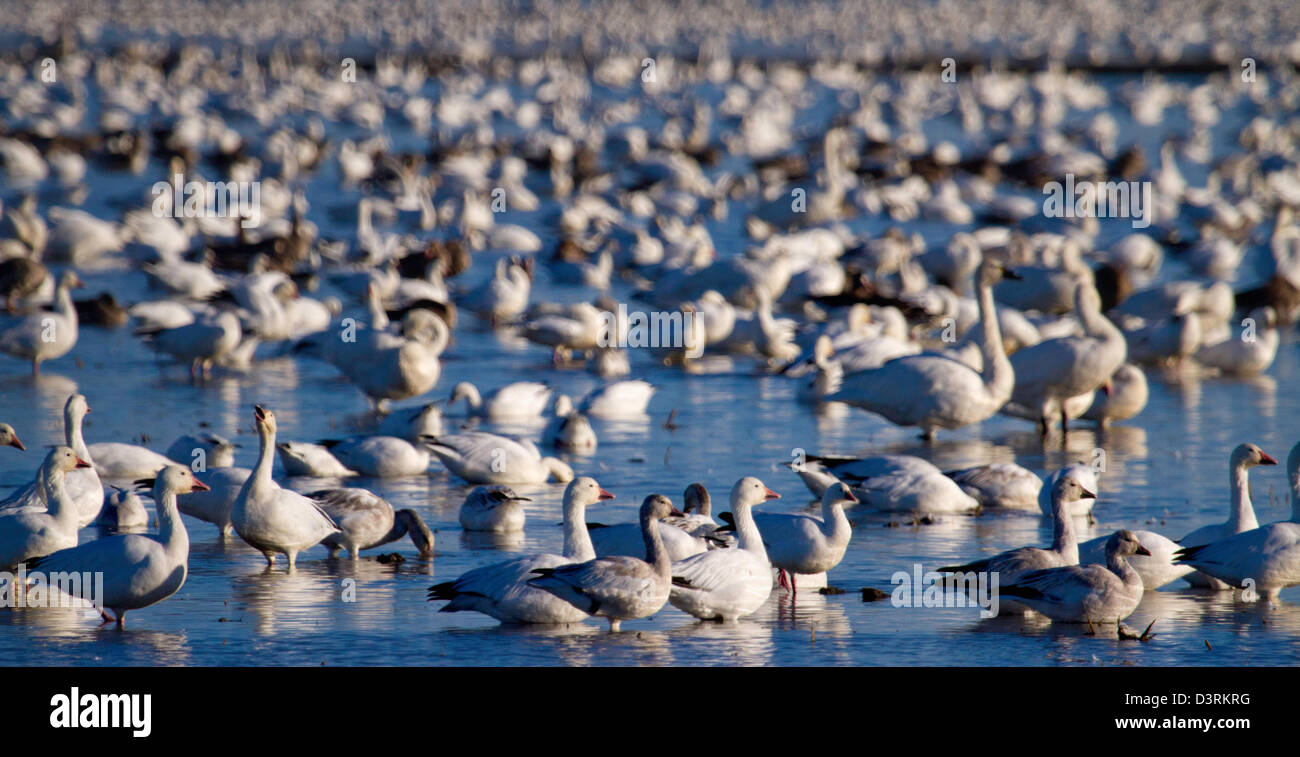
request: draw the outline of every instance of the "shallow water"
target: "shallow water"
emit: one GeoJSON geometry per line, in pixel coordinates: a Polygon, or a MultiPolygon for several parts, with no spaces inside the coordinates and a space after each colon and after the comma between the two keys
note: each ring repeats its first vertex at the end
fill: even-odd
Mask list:
{"type": "MultiPolygon", "coordinates": [[[[829,578],[844,594],[801,593],[796,606],[779,590],[757,614],[732,627],[701,623],[669,606],[652,619],[625,623],[622,635],[606,635],[603,620],[562,629],[504,629],[485,615],[440,613],[424,599],[427,586],[512,554],[561,550],[560,485],[519,488],[532,498],[525,535],[500,543],[462,533],[456,512],[469,487],[439,469],[420,479],[348,481],[418,511],[437,532],[436,556],[422,561],[407,540],[382,549],[407,557],[400,565],[330,560],[319,546],[302,555],[296,572],[266,568],[262,556],[237,540],[219,543],[213,526],[186,518],[192,541],[189,580],[177,596],[131,615],[122,633],[77,610],[0,611],[0,660],[17,665],[810,665],[1297,664],[1300,653],[1300,589],[1284,592],[1282,606],[1267,613],[1225,597],[1171,589],[1148,595],[1127,624],[1139,629],[1156,620],[1151,642],[1117,641],[1113,630],[980,619],[976,608],[897,608],[888,601],[863,602],[858,590],[868,585],[888,590],[893,572],[938,566],[1012,547],[1050,542],[1051,523],[1034,515],[953,516],[931,526],[898,524],[904,518],[851,510],[855,531],[847,555],[829,578]]],[[[659,387],[643,422],[592,421],[600,440],[596,455],[572,461],[580,473],[594,476],[618,498],[590,511],[590,520],[631,521],[643,496],[658,491],[679,499],[687,483],[703,481],[721,504],[735,479],[755,474],[784,496],[766,507],[784,512],[806,507],[811,497],[785,465],[795,449],[834,454],[918,453],[945,468],[1013,460],[1042,474],[1105,450],[1107,463],[1096,518],[1080,539],[1127,527],[1145,527],[1175,537],[1225,517],[1228,453],[1239,442],[1252,441],[1280,460],[1294,442],[1300,353],[1292,333],[1266,377],[1249,380],[1165,376],[1151,371],[1151,402],[1139,417],[1102,435],[1084,427],[1042,444],[1031,424],[1003,418],[947,434],[930,446],[870,415],[838,405],[819,413],[795,402],[794,381],[758,374],[746,359],[715,375],[689,375],[657,365],[644,351],[633,355],[633,373],[659,387]],[[676,430],[662,427],[674,409],[676,430]]],[[[86,441],[137,441],[144,434],[159,451],[201,425],[242,442],[235,464],[251,466],[257,450],[250,417],[255,401],[276,410],[281,440],[333,439],[369,427],[364,398],[324,363],[268,354],[249,376],[223,374],[193,383],[182,366],[160,361],[126,330],[84,328],[76,349],[32,380],[25,365],[0,355],[0,418],[14,425],[31,450],[0,449],[0,489],[29,481],[45,445],[62,441],[61,407],[74,390],[89,396],[86,441]]],[[[462,379],[486,388],[525,378],[545,381],[576,397],[599,384],[591,374],[555,369],[544,349],[500,341],[465,313],[432,396],[443,397],[462,379]]],[[[327,236],[350,233],[349,216],[359,194],[340,188],[332,159],[308,185],[312,218],[327,236]]],[[[165,172],[156,160],[141,178],[91,171],[88,208],[114,218],[125,204],[144,204],[148,186],[165,172]]],[[[1284,470],[1255,468],[1252,486],[1261,523],[1288,517],[1284,470]]],[[[90,293],[112,288],[123,302],[150,296],[139,272],[105,269],[84,274],[90,293]]],[[[733,203],[730,218],[710,226],[722,255],[740,251],[744,203],[733,203]]],[[[533,300],[589,298],[589,290],[551,285],[542,265],[533,300]]],[[[525,223],[547,237],[556,206],[548,201],[534,214],[509,213],[503,221],[525,223]]],[[[1227,145],[1245,116],[1228,112],[1214,130],[1217,144],[1227,145]]],[[[937,222],[902,224],[940,241],[956,229],[937,222]]],[[[880,233],[888,219],[860,217],[848,223],[856,232],[880,233]]],[[[489,274],[493,257],[483,253],[465,277],[474,284],[489,274]]],[[[826,107],[802,112],[809,131],[826,123],[826,107]]],[[[424,144],[393,126],[395,148],[424,144]]],[[[1162,135],[1149,129],[1141,135],[1152,155],[1162,135]]],[[[1107,224],[1102,243],[1128,230],[1125,224],[1107,224]]],[[[939,121],[928,125],[952,138],[957,128],[939,121]]],[[[627,286],[616,283],[615,298],[629,302],[627,286]]],[[[1166,262],[1165,277],[1179,275],[1177,262],[1166,262]]],[[[287,481],[306,490],[321,481],[287,481]]]]}

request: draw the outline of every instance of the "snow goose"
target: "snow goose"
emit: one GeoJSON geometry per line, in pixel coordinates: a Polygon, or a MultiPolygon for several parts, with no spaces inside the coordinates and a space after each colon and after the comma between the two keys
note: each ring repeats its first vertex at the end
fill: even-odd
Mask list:
{"type": "Polygon", "coordinates": [[[478,389],[470,382],[460,382],[453,388],[448,407],[463,397],[469,408],[469,414],[495,420],[502,419],[534,418],[541,415],[549,401],[551,394],[551,389],[544,384],[536,382],[518,382],[501,387],[489,393],[485,398],[481,396],[478,389]]]}
{"type": "Polygon", "coordinates": [[[553,348],[555,363],[563,363],[571,351],[588,352],[598,348],[605,319],[600,310],[590,303],[579,302],[558,312],[541,313],[525,322],[520,332],[527,339],[535,343],[553,348]]]}
{"type": "Polygon", "coordinates": [[[858,499],[845,483],[836,483],[827,488],[821,499],[822,517],[800,514],[768,513],[755,513],[754,518],[772,565],[780,571],[781,585],[790,588],[793,597],[796,593],[795,583],[788,574],[801,574],[808,575],[824,573],[841,563],[853,531],[843,510],[844,503],[856,503],[858,499]]]}
{"type": "Polygon", "coordinates": [[[459,303],[465,308],[489,320],[495,325],[510,321],[523,313],[527,308],[531,287],[531,276],[527,263],[502,258],[496,265],[494,276],[479,288],[466,294],[459,303]]]}
{"type": "Polygon", "coordinates": [[[421,475],[427,471],[430,459],[429,451],[400,438],[389,436],[370,436],[366,437],[355,437],[344,440],[326,440],[321,443],[344,467],[361,475],[378,478],[394,478],[421,475]]]}
{"type": "Polygon", "coordinates": [[[26,510],[0,515],[0,566],[7,568],[18,565],[31,558],[49,554],[77,544],[78,535],[77,510],[65,487],[65,474],[78,468],[88,467],[89,463],[81,459],[70,447],[56,446],[47,455],[38,472],[37,480],[49,509],[42,512],[26,510]]]}
{"type": "MultiPolygon", "coordinates": [[[[1046,517],[1053,517],[1055,509],[1051,494],[1059,479],[1067,477],[1074,479],[1087,490],[1095,494],[1099,492],[1099,483],[1096,471],[1090,466],[1079,463],[1061,468],[1046,478],[1038,496],[1038,505],[1041,513],[1046,517]]],[[[1096,501],[1096,497],[1070,500],[1068,508],[1072,516],[1089,518],[1096,501]]]]}
{"type": "Polygon", "coordinates": [[[845,376],[841,390],[826,399],[846,403],[880,415],[896,425],[921,427],[925,439],[933,439],[938,428],[954,429],[985,420],[995,414],[1009,398],[1016,382],[1014,372],[1004,351],[991,291],[992,284],[1004,275],[1014,275],[990,258],[982,262],[976,274],[982,328],[980,344],[984,360],[983,372],[977,372],[962,363],[941,356],[925,355],[901,357],[886,363],[879,368],[845,376]]]}
{"type": "Polygon", "coordinates": [[[17,319],[0,328],[0,350],[20,359],[31,361],[33,375],[38,375],[41,362],[61,357],[73,349],[78,339],[78,319],[70,289],[84,286],[75,272],[69,270],[60,275],[57,286],[55,306],[52,311],[40,311],[17,319]]]}
{"type": "Polygon", "coordinates": [[[125,612],[151,606],[175,594],[185,583],[188,571],[189,537],[177,507],[177,494],[206,490],[206,486],[186,467],[171,465],[164,469],[153,483],[153,496],[157,505],[159,529],[157,534],[121,534],[109,536],[56,552],[38,561],[40,569],[48,573],[91,573],[103,576],[102,595],[94,596],[96,584],[87,582],[75,595],[96,602],[106,622],[114,619],[119,628],[124,627],[125,612]],[[106,610],[111,610],[117,617],[111,618],[106,610]]]}
{"type": "Polygon", "coordinates": [[[224,541],[233,531],[231,514],[235,500],[253,471],[242,467],[224,467],[220,468],[208,468],[203,474],[210,489],[178,495],[178,506],[181,513],[215,525],[219,528],[219,536],[224,541]]]}
{"type": "Polygon", "coordinates": [[[194,469],[202,471],[207,468],[224,468],[233,466],[235,443],[217,434],[203,434],[199,436],[187,435],[179,437],[166,451],[167,457],[180,464],[189,465],[194,469]],[[202,460],[201,466],[197,465],[202,460]]]}
{"type": "Polygon", "coordinates": [[[736,483],[731,492],[731,511],[738,541],[738,549],[712,550],[672,563],[672,585],[669,601],[677,608],[695,617],[706,620],[720,619],[724,622],[733,622],[756,611],[768,599],[772,584],[772,567],[751,510],[754,505],[780,497],[756,478],[746,476],[736,483]]]}
{"type": "Polygon", "coordinates": [[[474,611],[488,615],[503,623],[518,624],[528,623],[543,624],[576,623],[588,618],[588,613],[531,583],[535,569],[549,569],[594,560],[596,556],[585,525],[586,508],[601,501],[613,499],[614,495],[601,488],[593,478],[579,477],[570,482],[564,493],[563,508],[564,547],[562,555],[538,554],[514,559],[471,570],[453,581],[429,587],[428,600],[449,600],[440,612],[474,611]]]}
{"type": "Polygon", "coordinates": [[[148,524],[148,514],[138,495],[133,491],[114,486],[111,492],[106,490],[104,503],[100,515],[93,524],[99,528],[117,532],[129,532],[143,530],[148,524]]]}
{"type": "MultiPolygon", "coordinates": [[[[1180,565],[1175,563],[1175,554],[1181,548],[1179,544],[1158,533],[1146,530],[1132,530],[1140,542],[1151,555],[1135,555],[1129,558],[1129,562],[1142,579],[1144,590],[1153,591],[1193,572],[1194,568],[1189,565],[1180,565]]],[[[1107,560],[1105,550],[1108,537],[1104,536],[1079,544],[1079,564],[1105,564],[1107,560]]]]}
{"type": "Polygon", "coordinates": [[[339,533],[327,536],[322,541],[334,558],[340,549],[347,550],[352,560],[357,560],[359,551],[389,544],[408,535],[423,557],[433,553],[434,536],[419,514],[410,508],[395,510],[388,501],[363,488],[338,488],[314,492],[308,495],[338,525],[339,533]]]}
{"type": "Polygon", "coordinates": [[[1107,565],[1075,565],[1031,571],[1020,575],[1010,583],[1001,585],[1000,591],[1003,596],[1013,597],[1020,603],[1058,622],[1118,623],[1131,614],[1140,602],[1143,594],[1142,579],[1125,558],[1134,555],[1149,555],[1148,551],[1131,531],[1119,530],[1109,538],[1106,549],[1107,565]]]}
{"type": "Polygon", "coordinates": [[[1126,420],[1139,414],[1145,407],[1149,398],[1149,388],[1145,373],[1138,366],[1125,362],[1102,387],[1095,392],[1091,404],[1081,417],[1098,423],[1101,428],[1107,428],[1112,422],[1126,420]]]}
{"type": "Polygon", "coordinates": [[[1100,297],[1090,283],[1080,283],[1075,295],[1076,310],[1085,330],[1083,335],[1048,339],[1015,352],[1009,359],[1016,378],[1010,401],[1033,414],[1038,420],[1041,433],[1045,435],[1052,420],[1061,417],[1063,430],[1068,426],[1064,402],[1079,395],[1090,394],[1103,385],[1125,361],[1127,349],[1123,333],[1101,313],[1100,297]]]}
{"type": "Polygon", "coordinates": [[[173,293],[197,300],[206,300],[226,289],[226,282],[205,264],[181,261],[167,263],[147,264],[141,269],[148,275],[150,282],[173,293]]]}
{"type": "Polygon", "coordinates": [[[543,483],[550,478],[562,483],[571,481],[574,476],[572,468],[554,457],[543,457],[532,442],[484,432],[466,432],[459,434],[424,438],[429,448],[450,472],[473,484],[524,484],[543,483]]]}
{"type": "Polygon", "coordinates": [[[260,444],[259,457],[256,466],[237,496],[231,510],[232,525],[241,538],[264,555],[269,565],[273,567],[276,553],[284,553],[291,571],[295,566],[297,554],[339,531],[329,516],[312,500],[294,491],[281,488],[271,477],[277,426],[274,413],[255,404],[254,417],[260,444]]]}
{"type": "MultiPolygon", "coordinates": [[[[691,483],[684,492],[683,516],[679,518],[669,518],[662,522],[674,526],[696,537],[714,537],[719,525],[711,515],[711,496],[702,483],[691,483]]],[[[715,538],[726,538],[721,534],[717,534],[715,538]]]]}
{"type": "Polygon", "coordinates": [[[1225,374],[1250,375],[1261,373],[1271,366],[1276,356],[1280,339],[1276,311],[1271,307],[1266,306],[1252,311],[1249,316],[1250,332],[1243,331],[1241,335],[1235,336],[1229,332],[1223,340],[1208,344],[1202,344],[1192,357],[1199,363],[1207,367],[1214,368],[1225,374]]]}
{"type": "Polygon", "coordinates": [[[90,262],[106,253],[121,251],[125,240],[121,229],[117,223],[102,220],[83,210],[59,207],[49,209],[50,231],[45,252],[51,259],[76,264],[90,262]]]}
{"type": "MultiPolygon", "coordinates": [[[[73,449],[80,459],[91,463],[90,467],[73,470],[67,474],[65,483],[67,494],[74,504],[77,512],[77,528],[84,528],[94,521],[103,506],[103,489],[99,476],[93,466],[93,458],[89,451],[82,434],[82,424],[85,415],[91,411],[84,395],[74,394],[69,396],[64,408],[65,445],[73,449]]],[[[22,510],[42,511],[46,509],[46,502],[42,486],[39,478],[11,493],[0,505],[0,514],[22,510]]]]}
{"type": "Polygon", "coordinates": [[[1079,551],[1072,517],[1069,512],[1071,502],[1086,498],[1095,498],[1095,494],[1082,486],[1076,479],[1067,476],[1057,480],[1051,492],[1053,507],[1054,532],[1052,545],[1048,548],[1024,547],[1007,551],[990,557],[960,565],[939,568],[939,572],[960,574],[971,573],[998,574],[1000,582],[1013,582],[1022,574],[1033,571],[1079,564],[1079,551]]]}
{"type": "Polygon", "coordinates": [[[947,476],[957,483],[961,490],[978,501],[981,506],[1023,510],[1037,510],[1042,481],[1037,475],[1021,466],[1013,463],[994,463],[964,469],[944,472],[947,476]]]}
{"type": "Polygon", "coordinates": [[[94,443],[88,446],[97,473],[103,478],[122,479],[153,478],[160,470],[174,462],[170,458],[139,445],[113,442],[94,443]]]}
{"type": "Polygon", "coordinates": [[[865,504],[884,511],[935,514],[951,514],[971,512],[979,508],[979,502],[929,461],[917,457],[904,455],[882,455],[849,462],[831,468],[832,472],[841,480],[852,486],[853,493],[865,504]]]}
{"type": "Polygon", "coordinates": [[[814,346],[813,364],[815,368],[813,375],[802,382],[797,393],[798,400],[805,403],[814,404],[822,402],[826,397],[839,391],[844,373],[844,369],[839,359],[833,359],[834,351],[831,338],[824,334],[819,336],[814,346]]]}
{"type": "Polygon", "coordinates": [[[242,337],[242,329],[238,318],[232,311],[224,311],[212,316],[198,318],[193,322],[173,328],[161,330],[143,329],[137,330],[136,334],[147,338],[149,345],[188,364],[191,376],[210,374],[212,365],[237,347],[242,337]]]}
{"type": "Polygon", "coordinates": [[[602,557],[585,562],[551,568],[537,568],[532,571],[536,576],[529,583],[551,593],[590,615],[607,617],[610,633],[619,631],[622,620],[644,618],[655,614],[667,603],[672,583],[672,562],[661,538],[659,520],[670,515],[681,515],[668,498],[658,494],[652,494],[644,500],[640,510],[640,524],[643,536],[645,560],[627,556],[602,557]]]}
{"type": "Polygon", "coordinates": [[[344,465],[323,445],[299,442],[280,442],[275,445],[283,467],[287,475],[308,477],[337,478],[356,475],[356,472],[344,465]]]}
{"type": "Polygon", "coordinates": [[[526,517],[523,503],[532,499],[520,496],[507,486],[495,485],[493,486],[480,486],[471,491],[459,510],[459,521],[465,530],[498,533],[511,533],[523,531],[526,517]]]}
{"type": "MultiPolygon", "coordinates": [[[[1195,547],[1224,540],[1243,532],[1253,530],[1259,527],[1251,498],[1249,482],[1249,469],[1258,465],[1276,465],[1277,461],[1254,444],[1244,443],[1235,448],[1230,456],[1230,496],[1228,520],[1221,524],[1212,524],[1196,529],[1177,542],[1184,547],[1195,547]]],[[[1197,572],[1186,576],[1187,583],[1199,588],[1209,588],[1221,591],[1234,588],[1217,579],[1197,572]]]]}
{"type": "Polygon", "coordinates": [[[1292,511],[1290,520],[1271,524],[1199,546],[1187,546],[1177,553],[1178,563],[1189,565],[1233,587],[1245,587],[1247,579],[1254,581],[1254,588],[1265,601],[1274,602],[1283,588],[1300,584],[1300,442],[1292,448],[1287,461],[1292,511]]]}
{"type": "MultiPolygon", "coordinates": [[[[641,529],[638,523],[628,523],[609,525],[598,523],[586,523],[597,555],[602,556],[635,556],[642,553],[644,549],[641,529]]],[[[675,561],[708,551],[712,546],[718,546],[722,542],[709,535],[697,536],[687,532],[684,528],[664,522],[659,530],[660,539],[665,546],[671,560],[675,561]]]]}
{"type": "Polygon", "coordinates": [[[578,406],[579,411],[591,417],[610,420],[627,419],[638,419],[644,417],[649,403],[656,390],[654,386],[643,380],[638,379],[614,382],[594,390],[585,396],[578,406]]]}
{"type": "Polygon", "coordinates": [[[555,414],[543,431],[541,438],[544,445],[573,452],[591,454],[597,446],[597,437],[588,419],[581,413],[574,409],[568,395],[558,395],[554,409],[555,414]]]}
{"type": "Polygon", "coordinates": [[[9,423],[0,423],[0,446],[9,446],[14,447],[25,452],[26,448],[19,438],[14,428],[9,423]]]}

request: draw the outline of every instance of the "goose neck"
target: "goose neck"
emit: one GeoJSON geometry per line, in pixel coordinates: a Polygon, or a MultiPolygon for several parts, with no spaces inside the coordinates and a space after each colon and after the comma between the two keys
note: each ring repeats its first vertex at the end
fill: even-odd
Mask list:
{"type": "Polygon", "coordinates": [[[1258,528],[1258,523],[1251,499],[1249,488],[1249,468],[1243,464],[1239,464],[1233,468],[1231,476],[1231,506],[1230,517],[1228,522],[1229,530],[1235,533],[1258,528]]]}
{"type": "Polygon", "coordinates": [[[585,521],[585,506],[574,502],[565,502],[564,507],[564,516],[563,523],[564,539],[563,556],[579,562],[585,562],[596,558],[596,554],[585,521]]]}

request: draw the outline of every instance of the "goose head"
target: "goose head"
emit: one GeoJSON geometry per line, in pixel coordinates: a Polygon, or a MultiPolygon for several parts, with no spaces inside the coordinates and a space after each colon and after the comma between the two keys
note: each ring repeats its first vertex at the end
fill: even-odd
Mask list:
{"type": "Polygon", "coordinates": [[[684,503],[683,512],[688,513],[695,513],[705,516],[709,516],[711,512],[711,497],[704,485],[700,483],[693,483],[686,488],[684,495],[684,503]]]}
{"type": "Polygon", "coordinates": [[[91,468],[91,464],[80,458],[70,447],[59,445],[52,448],[46,457],[42,465],[42,472],[47,477],[55,471],[66,473],[78,468],[91,468]]]}
{"type": "Polygon", "coordinates": [[[978,288],[984,288],[991,287],[1003,278],[1017,280],[1023,277],[1008,267],[1002,262],[990,256],[985,256],[975,272],[975,282],[978,288]]]}
{"type": "Polygon", "coordinates": [[[659,520],[671,516],[680,516],[684,514],[674,506],[669,498],[661,494],[652,494],[644,499],[639,512],[640,520],[644,522],[659,520]]]}
{"type": "Polygon", "coordinates": [[[563,501],[566,507],[576,505],[585,507],[595,504],[601,501],[614,499],[615,495],[603,489],[594,478],[584,476],[573,479],[565,489],[563,501]]]}
{"type": "Polygon", "coordinates": [[[477,407],[481,405],[481,395],[475,386],[469,382],[461,381],[454,386],[448,402],[448,407],[452,406],[459,400],[464,398],[471,407],[477,407]]]}
{"type": "Polygon", "coordinates": [[[753,506],[769,500],[780,498],[780,495],[766,487],[763,482],[754,477],[743,477],[733,487],[730,497],[733,512],[738,508],[744,508],[753,506]]]}
{"type": "Polygon", "coordinates": [[[838,481],[828,486],[823,495],[821,501],[824,509],[835,505],[856,504],[859,500],[853,493],[848,485],[838,481]]]}
{"type": "Polygon", "coordinates": [[[69,425],[75,420],[79,421],[83,417],[90,412],[90,407],[85,396],[81,394],[73,394],[66,400],[64,411],[65,423],[69,425]]]}
{"type": "Polygon", "coordinates": [[[1277,461],[1253,443],[1243,443],[1233,450],[1231,458],[1232,468],[1247,468],[1259,465],[1276,465],[1277,461]]]}
{"type": "Polygon", "coordinates": [[[210,491],[210,487],[198,480],[190,468],[177,465],[168,465],[153,479],[153,489],[155,501],[161,501],[163,495],[167,492],[174,494],[184,494],[203,491],[210,491]]]}
{"type": "Polygon", "coordinates": [[[0,423],[0,446],[11,446],[21,450],[26,450],[25,446],[20,440],[12,426],[6,423],[0,423]]]}
{"type": "Polygon", "coordinates": [[[254,415],[255,427],[259,434],[272,437],[276,434],[277,428],[277,424],[274,412],[259,405],[254,405],[254,415]]]}
{"type": "Polygon", "coordinates": [[[432,554],[435,542],[435,538],[432,532],[418,513],[409,507],[395,511],[395,519],[404,525],[408,534],[422,556],[427,556],[432,554]]]}
{"type": "Polygon", "coordinates": [[[1142,545],[1136,534],[1126,529],[1121,529],[1113,534],[1106,542],[1106,553],[1108,557],[1126,557],[1134,555],[1151,556],[1150,551],[1142,545]]]}
{"type": "Polygon", "coordinates": [[[1077,477],[1067,475],[1059,478],[1053,487],[1052,494],[1053,502],[1063,504],[1077,501],[1081,499],[1096,499],[1097,494],[1087,488],[1077,477]]]}

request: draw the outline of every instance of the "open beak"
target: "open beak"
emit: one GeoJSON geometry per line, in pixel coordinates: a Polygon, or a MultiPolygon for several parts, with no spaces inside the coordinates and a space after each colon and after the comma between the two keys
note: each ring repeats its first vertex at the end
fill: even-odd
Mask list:
{"type": "Polygon", "coordinates": [[[1151,553],[1146,547],[1139,544],[1135,553],[1135,554],[1140,555],[1147,556],[1151,556],[1151,553]]]}
{"type": "Polygon", "coordinates": [[[264,421],[266,417],[266,410],[259,405],[255,405],[254,410],[255,420],[259,422],[264,421]]]}
{"type": "Polygon", "coordinates": [[[599,489],[598,500],[610,500],[615,498],[615,495],[601,488],[599,489]]]}
{"type": "Polygon", "coordinates": [[[196,478],[194,478],[193,481],[192,491],[196,492],[201,491],[209,491],[211,490],[209,486],[200,481],[196,478]]]}
{"type": "Polygon", "coordinates": [[[530,498],[518,496],[509,497],[509,501],[524,502],[530,502],[533,500],[530,498]]]}
{"type": "Polygon", "coordinates": [[[1097,495],[1093,492],[1086,489],[1082,489],[1081,495],[1080,499],[1096,499],[1097,495]]]}
{"type": "Polygon", "coordinates": [[[24,451],[27,450],[25,446],[17,436],[14,436],[12,440],[8,445],[24,451]]]}
{"type": "Polygon", "coordinates": [[[92,467],[91,464],[82,459],[78,457],[76,460],[75,468],[88,468],[92,467]]]}
{"type": "Polygon", "coordinates": [[[781,498],[781,495],[765,487],[765,494],[764,501],[781,498]]]}
{"type": "Polygon", "coordinates": [[[1261,451],[1261,465],[1278,465],[1277,460],[1273,458],[1267,454],[1261,451]]]}
{"type": "Polygon", "coordinates": [[[847,501],[855,503],[859,502],[858,498],[856,497],[850,489],[846,488],[845,490],[847,501]]]}

